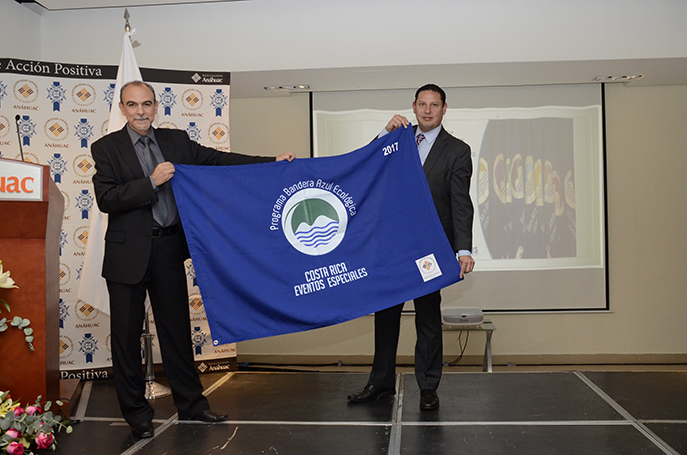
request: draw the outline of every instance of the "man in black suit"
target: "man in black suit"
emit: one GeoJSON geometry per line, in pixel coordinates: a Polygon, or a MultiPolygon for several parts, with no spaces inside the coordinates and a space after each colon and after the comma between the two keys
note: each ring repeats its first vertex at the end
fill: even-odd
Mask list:
{"type": "MultiPolygon", "coordinates": [[[[413,109],[418,125],[415,132],[418,151],[440,221],[461,266],[461,277],[473,270],[475,260],[471,257],[472,239],[473,205],[469,194],[472,166],[470,146],[451,135],[440,125],[447,109],[445,91],[432,83],[417,89],[413,109]]],[[[439,398],[436,391],[441,378],[443,350],[440,306],[441,298],[440,291],[414,299],[417,340],[415,348],[415,375],[421,391],[420,408],[425,411],[439,408],[439,398]]],[[[366,402],[395,394],[395,364],[403,303],[375,313],[375,351],[372,370],[367,384],[362,392],[348,396],[348,400],[355,402],[366,402]]],[[[384,135],[400,127],[406,128],[410,123],[406,117],[396,114],[389,122],[380,135],[384,135]]]]}
{"type": "MultiPolygon", "coordinates": [[[[152,86],[139,80],[122,86],[119,106],[127,121],[127,126],[94,142],[90,150],[97,166],[93,180],[98,207],[109,216],[102,275],[106,279],[110,298],[111,340],[115,384],[122,414],[138,437],[152,437],[154,433],[152,422],[154,410],[145,398],[145,381],[142,373],[140,339],[145,314],[144,301],[148,293],[154,313],[166,375],[180,419],[216,422],[228,419],[211,411],[195,368],[191,339],[186,276],[184,264],[189,254],[169,180],[173,178],[176,164],[213,165],[232,165],[274,161],[275,158],[249,156],[218,151],[192,142],[185,131],[151,128],[158,106],[152,86]]],[[[284,153],[275,160],[294,160],[293,153],[284,153]]]]}

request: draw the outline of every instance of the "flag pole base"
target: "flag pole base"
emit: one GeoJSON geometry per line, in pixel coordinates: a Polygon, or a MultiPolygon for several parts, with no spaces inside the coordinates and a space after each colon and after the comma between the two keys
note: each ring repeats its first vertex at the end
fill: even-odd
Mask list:
{"type": "Polygon", "coordinates": [[[154,381],[151,380],[146,382],[145,398],[150,401],[151,400],[168,396],[171,394],[171,389],[165,386],[154,381]]]}

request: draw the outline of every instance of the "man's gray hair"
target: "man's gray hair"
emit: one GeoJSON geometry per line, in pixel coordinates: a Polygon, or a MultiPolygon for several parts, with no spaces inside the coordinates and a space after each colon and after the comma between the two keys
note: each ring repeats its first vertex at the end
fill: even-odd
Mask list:
{"type": "Polygon", "coordinates": [[[156,96],[155,91],[151,84],[148,83],[143,81],[137,80],[133,80],[135,81],[130,81],[124,84],[120,90],[120,102],[124,103],[123,102],[122,96],[125,89],[127,87],[130,85],[140,86],[144,86],[146,87],[152,92],[154,101],[156,101],[156,96]]]}

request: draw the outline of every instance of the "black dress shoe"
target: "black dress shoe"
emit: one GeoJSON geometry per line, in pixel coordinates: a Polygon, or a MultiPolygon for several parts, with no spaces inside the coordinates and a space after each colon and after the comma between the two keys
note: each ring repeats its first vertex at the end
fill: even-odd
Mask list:
{"type": "Polygon", "coordinates": [[[358,403],[367,402],[380,398],[385,397],[392,396],[396,393],[394,388],[384,388],[375,386],[371,384],[367,384],[362,392],[356,394],[352,394],[347,397],[349,401],[358,403]]]}
{"type": "Polygon", "coordinates": [[[437,392],[434,390],[421,390],[420,409],[423,410],[433,410],[439,408],[439,398],[437,392]]]}
{"type": "Polygon", "coordinates": [[[154,433],[154,428],[151,422],[145,422],[132,426],[132,431],[133,435],[139,438],[149,438],[153,437],[154,433]]]}
{"type": "Polygon", "coordinates": [[[210,423],[215,423],[224,421],[228,420],[228,415],[219,415],[208,409],[198,414],[191,415],[180,412],[179,415],[179,420],[200,421],[210,423]]]}

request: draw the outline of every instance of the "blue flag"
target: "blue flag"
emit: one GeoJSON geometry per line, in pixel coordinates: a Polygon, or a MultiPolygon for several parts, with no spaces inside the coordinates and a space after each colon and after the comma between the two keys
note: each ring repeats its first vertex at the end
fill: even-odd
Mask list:
{"type": "Polygon", "coordinates": [[[238,166],[176,166],[173,188],[215,345],[308,330],[348,321],[436,291],[459,281],[460,267],[441,226],[418,155],[412,128],[400,128],[354,152],[339,156],[238,166]]]}

